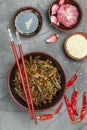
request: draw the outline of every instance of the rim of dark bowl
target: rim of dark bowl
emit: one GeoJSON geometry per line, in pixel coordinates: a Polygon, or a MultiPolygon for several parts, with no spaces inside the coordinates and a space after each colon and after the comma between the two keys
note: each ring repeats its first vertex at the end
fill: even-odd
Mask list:
{"type": "MultiPolygon", "coordinates": [[[[59,66],[62,71],[61,73],[64,79],[61,79],[65,81],[63,82],[62,83],[63,87],[62,85],[63,89],[60,90],[59,93],[57,92],[58,95],[60,92],[60,96],[59,99],[57,94],[56,96],[52,101],[50,104],[46,104],[40,107],[35,106],[35,110],[38,111],[42,111],[47,110],[51,108],[57,104],[62,98],[64,94],[66,87],[66,77],[65,72],[63,68],[59,62],[60,61],[57,61],[54,57],[47,53],[43,52],[32,52],[25,54],[24,57],[28,56],[29,58],[29,55],[33,55],[33,57],[35,57],[39,55],[43,55],[46,57],[43,57],[47,59],[49,56],[49,58],[52,62],[54,66],[58,67],[59,66]],[[56,66],[57,63],[58,66],[56,66]]],[[[17,68],[17,66],[16,63],[14,63],[11,67],[9,72],[8,75],[8,88],[11,96],[16,103],[23,108],[27,110],[28,109],[27,105],[28,104],[24,102],[19,96],[15,94],[13,90],[12,91],[13,86],[11,86],[11,81],[10,83],[12,76],[11,78],[11,74],[15,66],[15,64],[17,68]],[[22,100],[21,101],[21,102],[18,101],[22,100]]],[[[20,57],[19,60],[21,60],[20,57]]]]}
{"type": "Polygon", "coordinates": [[[42,17],[40,12],[35,8],[34,7],[26,6],[28,7],[23,7],[18,10],[15,14],[12,19],[14,30],[17,30],[18,31],[20,35],[27,37],[32,37],[38,34],[40,31],[42,27],[42,22],[43,24],[42,19],[42,17]],[[30,10],[32,12],[37,16],[39,21],[38,26],[36,30],[36,31],[33,32],[28,34],[24,33],[22,33],[17,29],[15,24],[15,20],[18,14],[19,14],[24,11],[27,11],[25,10],[30,10]]]}
{"type": "Polygon", "coordinates": [[[73,25],[69,27],[65,27],[64,25],[60,23],[61,24],[57,25],[51,22],[50,15],[51,17],[51,9],[54,3],[55,5],[57,3],[61,0],[55,0],[53,3],[52,1],[48,10],[48,13],[49,19],[51,23],[51,25],[52,25],[57,29],[61,30],[62,31],[67,31],[72,30],[77,27],[80,23],[82,18],[82,10],[80,6],[76,1],[72,0],[65,0],[64,4],[70,4],[75,6],[75,8],[76,6],[79,13],[78,19],[76,23],[76,24],[73,25]]]}

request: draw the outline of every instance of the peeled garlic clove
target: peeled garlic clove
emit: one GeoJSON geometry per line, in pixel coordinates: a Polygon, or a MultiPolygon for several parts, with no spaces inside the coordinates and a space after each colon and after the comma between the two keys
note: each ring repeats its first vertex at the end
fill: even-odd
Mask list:
{"type": "Polygon", "coordinates": [[[63,5],[65,1],[66,0],[60,0],[59,3],[59,5],[63,5]]]}
{"type": "Polygon", "coordinates": [[[59,5],[57,4],[53,4],[52,9],[52,15],[57,13],[58,8],[59,10],[59,5]]]}
{"type": "Polygon", "coordinates": [[[53,34],[49,36],[46,40],[47,43],[53,43],[57,41],[59,37],[59,35],[57,34],[53,34]]]}
{"type": "Polygon", "coordinates": [[[58,24],[58,20],[57,17],[52,15],[50,18],[51,19],[51,23],[53,23],[57,25],[58,24]]]}

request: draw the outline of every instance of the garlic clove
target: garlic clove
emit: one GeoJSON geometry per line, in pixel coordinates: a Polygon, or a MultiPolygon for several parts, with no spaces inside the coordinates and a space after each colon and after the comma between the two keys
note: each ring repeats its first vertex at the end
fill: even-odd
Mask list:
{"type": "Polygon", "coordinates": [[[63,5],[65,1],[66,0],[60,0],[59,3],[59,5],[63,5]]]}
{"type": "Polygon", "coordinates": [[[53,4],[52,9],[52,15],[57,13],[58,8],[59,10],[59,5],[57,4],[53,4]]]}
{"type": "Polygon", "coordinates": [[[57,34],[53,34],[49,36],[46,40],[47,43],[53,43],[57,41],[59,37],[59,35],[57,34]]]}
{"type": "Polygon", "coordinates": [[[55,23],[53,24],[59,25],[59,23],[57,17],[52,15],[50,18],[51,19],[51,23],[55,23]]]}

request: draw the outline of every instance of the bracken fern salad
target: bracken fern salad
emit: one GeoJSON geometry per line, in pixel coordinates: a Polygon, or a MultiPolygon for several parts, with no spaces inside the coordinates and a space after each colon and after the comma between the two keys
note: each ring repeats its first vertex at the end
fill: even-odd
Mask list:
{"type": "MultiPolygon", "coordinates": [[[[33,101],[35,106],[40,106],[47,103],[51,103],[52,99],[56,96],[56,93],[62,89],[61,84],[61,77],[58,71],[58,68],[53,66],[53,64],[51,60],[47,59],[48,60],[43,60],[38,56],[37,56],[33,58],[32,57],[31,55],[29,59],[30,60],[25,60],[26,68],[29,80],[31,90],[33,101]]],[[[14,89],[16,93],[20,97],[26,102],[25,96],[24,93],[22,86],[21,79],[20,81],[20,76],[17,68],[15,71],[15,75],[13,80],[14,88],[14,89]]],[[[21,67],[22,69],[22,65],[21,63],[21,67]]],[[[23,70],[22,73],[24,73],[23,70]]],[[[27,86],[26,87],[27,89],[27,86]]]]}

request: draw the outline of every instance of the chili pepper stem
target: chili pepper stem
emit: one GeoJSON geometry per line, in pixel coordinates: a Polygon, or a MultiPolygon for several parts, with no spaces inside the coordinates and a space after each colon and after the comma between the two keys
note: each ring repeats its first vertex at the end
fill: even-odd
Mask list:
{"type": "Polygon", "coordinates": [[[78,119],[72,122],[75,123],[75,124],[80,122],[81,120],[82,119],[78,119]]]}
{"type": "Polygon", "coordinates": [[[78,76],[81,70],[81,64],[80,67],[77,69],[76,74],[78,76]]]}
{"type": "Polygon", "coordinates": [[[40,116],[35,117],[39,120],[40,120],[40,116]]]}
{"type": "Polygon", "coordinates": [[[77,91],[78,91],[77,87],[74,87],[74,90],[77,91]]]}

